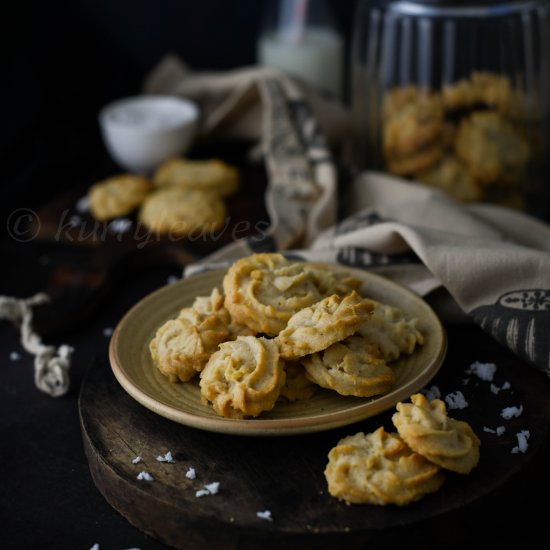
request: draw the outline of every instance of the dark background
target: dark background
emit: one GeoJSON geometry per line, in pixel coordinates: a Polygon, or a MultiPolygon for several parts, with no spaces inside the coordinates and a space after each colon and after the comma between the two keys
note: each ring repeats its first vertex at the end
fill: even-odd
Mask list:
{"type": "MultiPolygon", "coordinates": [[[[60,0],[50,2],[22,1],[3,3],[2,64],[2,130],[0,140],[1,161],[0,182],[2,197],[0,208],[1,220],[17,207],[34,207],[52,196],[76,183],[103,161],[105,154],[96,120],[99,109],[113,99],[139,93],[144,76],[168,53],[177,53],[191,68],[223,70],[255,63],[256,40],[269,2],[264,0],[60,0]]],[[[329,0],[336,24],[349,42],[355,0],[329,0]]]]}

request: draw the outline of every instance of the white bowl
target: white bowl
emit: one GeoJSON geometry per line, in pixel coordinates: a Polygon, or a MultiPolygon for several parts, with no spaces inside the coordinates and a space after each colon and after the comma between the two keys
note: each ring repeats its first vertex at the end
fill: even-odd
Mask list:
{"type": "Polygon", "coordinates": [[[199,110],[196,104],[189,100],[174,96],[136,96],[122,99],[106,105],[98,114],[103,137],[106,147],[114,161],[128,171],[145,173],[150,172],[163,161],[171,157],[182,155],[189,149],[197,132],[199,119],[199,110]]]}

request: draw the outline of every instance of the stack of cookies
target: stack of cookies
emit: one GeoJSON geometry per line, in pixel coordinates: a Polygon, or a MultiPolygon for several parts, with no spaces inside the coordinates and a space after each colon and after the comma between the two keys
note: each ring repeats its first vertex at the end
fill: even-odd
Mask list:
{"type": "Polygon", "coordinates": [[[122,174],[94,184],[88,192],[91,213],[99,222],[130,214],[139,207],[138,219],[146,228],[158,234],[182,237],[197,233],[203,233],[215,231],[222,227],[226,218],[226,207],[224,198],[238,191],[239,185],[239,174],[236,168],[218,159],[200,160],[191,160],[180,158],[175,158],[167,161],[158,167],[151,181],[140,175],[122,174]]]}
{"type": "Polygon", "coordinates": [[[362,282],[343,271],[333,271],[324,266],[302,262],[290,262],[279,254],[256,254],[237,261],[227,271],[223,280],[223,294],[215,288],[209,297],[198,297],[192,305],[181,310],[177,318],[169,320],[159,328],[150,344],[151,356],[156,367],[173,382],[186,382],[199,375],[201,396],[221,416],[232,418],[256,417],[263,412],[271,410],[279,400],[308,399],[320,386],[343,395],[365,397],[387,393],[396,379],[391,363],[403,353],[409,354],[424,341],[415,319],[407,319],[399,309],[361,296],[358,291],[362,282]]]}
{"type": "Polygon", "coordinates": [[[349,504],[356,503],[405,505],[439,489],[444,481],[443,469],[466,475],[478,464],[480,442],[468,423],[448,417],[444,401],[437,399],[428,401],[423,394],[411,395],[411,403],[398,403],[392,421],[398,433],[386,432],[382,426],[370,434],[359,433],[342,439],[328,454],[329,459],[325,472],[329,493],[349,504]]]}
{"type": "Polygon", "coordinates": [[[385,96],[382,117],[382,147],[386,170],[400,176],[406,176],[423,183],[443,190],[459,201],[466,202],[488,200],[523,208],[522,187],[525,183],[525,170],[532,154],[522,130],[525,126],[521,122],[521,102],[506,77],[486,72],[473,72],[470,77],[443,87],[441,91],[424,91],[412,85],[389,90],[385,96]]]}

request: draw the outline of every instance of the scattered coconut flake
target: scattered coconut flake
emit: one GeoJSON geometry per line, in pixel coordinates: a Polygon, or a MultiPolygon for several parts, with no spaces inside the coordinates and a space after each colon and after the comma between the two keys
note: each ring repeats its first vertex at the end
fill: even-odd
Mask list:
{"type": "Polygon", "coordinates": [[[139,480],[148,481],[153,481],[154,479],[148,472],[144,471],[142,471],[137,475],[137,479],[139,480]]]}
{"type": "Polygon", "coordinates": [[[82,196],[76,203],[76,210],[80,213],[85,213],[89,211],[90,206],[90,202],[88,197],[86,196],[82,196]]]}
{"type": "Polygon", "coordinates": [[[424,388],[423,392],[427,400],[439,399],[441,397],[441,393],[439,388],[437,386],[433,385],[431,388],[425,389],[424,388]]]}
{"type": "Polygon", "coordinates": [[[444,397],[445,401],[449,409],[463,409],[467,407],[468,403],[465,398],[461,391],[457,391],[449,394],[444,397]]]}
{"type": "Polygon", "coordinates": [[[469,373],[475,374],[476,376],[482,380],[492,382],[496,371],[496,364],[492,363],[482,363],[477,361],[472,363],[467,371],[469,373]]]}
{"type": "Polygon", "coordinates": [[[141,456],[137,456],[131,460],[133,464],[137,464],[142,461],[142,457],[141,456]]]}
{"type": "Polygon", "coordinates": [[[98,543],[96,543],[89,549],[92,550],[100,550],[100,547],[98,543]]]}
{"type": "Polygon", "coordinates": [[[21,355],[16,351],[12,351],[10,354],[10,360],[13,361],[17,361],[21,359],[21,355]]]}
{"type": "Polygon", "coordinates": [[[69,227],[73,228],[78,227],[82,224],[82,219],[79,215],[75,214],[74,214],[72,215],[71,215],[68,221],[68,223],[69,227]]]}
{"type": "Polygon", "coordinates": [[[190,467],[185,474],[188,479],[192,480],[196,479],[196,472],[194,468],[190,467]]]}
{"type": "Polygon", "coordinates": [[[504,426],[500,426],[495,429],[490,428],[486,426],[484,426],[483,429],[483,431],[488,433],[495,434],[500,437],[505,431],[505,427],[504,426]]]}
{"type": "Polygon", "coordinates": [[[156,460],[160,462],[175,463],[175,460],[174,460],[171,452],[169,451],[164,455],[160,455],[156,457],[156,460]]]}
{"type": "Polygon", "coordinates": [[[126,550],[141,550],[140,548],[136,547],[131,547],[133,548],[123,549],[126,550]]]}
{"type": "Polygon", "coordinates": [[[515,406],[507,407],[501,410],[501,417],[507,420],[512,419],[510,418],[518,417],[522,414],[523,410],[523,406],[521,404],[519,407],[515,406]]]}
{"type": "Polygon", "coordinates": [[[201,489],[197,491],[196,491],[195,495],[197,498],[209,495],[211,493],[207,490],[205,489],[201,489]]]}
{"type": "Polygon", "coordinates": [[[203,487],[210,492],[208,493],[214,494],[218,493],[220,484],[219,482],[211,482],[213,483],[203,485],[205,486],[203,487]]]}
{"type": "Polygon", "coordinates": [[[499,437],[503,434],[505,433],[506,429],[504,426],[498,426],[496,429],[496,433],[499,437]]]}
{"type": "Polygon", "coordinates": [[[109,230],[114,233],[121,234],[125,233],[129,231],[132,225],[132,221],[127,218],[119,218],[117,219],[113,219],[108,225],[109,230]]]}
{"type": "Polygon", "coordinates": [[[107,327],[103,329],[102,333],[104,337],[111,337],[113,333],[113,328],[109,327],[107,327]]]}
{"type": "Polygon", "coordinates": [[[167,278],[167,284],[172,284],[176,283],[179,279],[179,277],[172,275],[167,278]]]}
{"type": "Polygon", "coordinates": [[[511,388],[510,382],[506,381],[505,381],[501,387],[496,386],[496,385],[491,383],[490,388],[492,393],[496,395],[502,390],[507,390],[511,388]]]}
{"type": "Polygon", "coordinates": [[[529,430],[523,430],[515,434],[518,441],[518,446],[512,448],[511,452],[512,454],[525,453],[528,448],[528,440],[530,436],[529,430]]]}
{"type": "Polygon", "coordinates": [[[483,431],[489,433],[496,434],[496,430],[490,428],[486,426],[483,426],[483,431]]]}
{"type": "Polygon", "coordinates": [[[262,511],[256,512],[256,516],[261,519],[268,521],[273,521],[272,514],[270,510],[264,510],[266,511],[262,511]]]}

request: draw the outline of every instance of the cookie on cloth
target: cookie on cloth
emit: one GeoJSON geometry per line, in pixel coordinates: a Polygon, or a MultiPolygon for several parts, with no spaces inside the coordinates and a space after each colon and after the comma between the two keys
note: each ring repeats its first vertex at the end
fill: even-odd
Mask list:
{"type": "Polygon", "coordinates": [[[442,468],[462,474],[468,474],[478,463],[480,442],[468,423],[448,417],[445,403],[438,399],[428,401],[422,393],[411,395],[411,403],[400,403],[396,405],[397,411],[392,417],[393,422],[403,440],[414,450],[442,468]]]}
{"type": "Polygon", "coordinates": [[[409,448],[397,433],[388,433],[381,427],[374,432],[366,435],[361,432],[342,439],[328,454],[329,460],[324,473],[328,484],[328,490],[331,495],[348,503],[384,505],[392,504],[405,505],[439,489],[445,479],[440,468],[409,448]]]}
{"type": "Polygon", "coordinates": [[[246,326],[256,333],[263,333],[269,336],[276,336],[286,325],[288,321],[296,312],[317,302],[324,298],[301,263],[290,263],[281,254],[271,253],[260,253],[243,258],[235,262],[228,270],[223,280],[223,287],[225,295],[225,305],[235,322],[246,326]]]}
{"type": "Polygon", "coordinates": [[[96,183],[92,185],[88,192],[91,213],[95,219],[102,221],[126,215],[130,213],[141,204],[150,190],[150,185],[147,179],[141,176],[129,174],[121,174],[96,183]]]}
{"type": "Polygon", "coordinates": [[[333,390],[342,395],[351,395],[361,397],[367,397],[387,393],[392,387],[395,381],[395,375],[393,369],[387,366],[386,362],[382,359],[378,345],[368,343],[364,337],[358,336],[352,336],[342,341],[335,343],[323,351],[302,358],[302,363],[309,378],[322,387],[333,390]]]}
{"type": "Polygon", "coordinates": [[[307,375],[303,365],[298,362],[293,361],[284,363],[284,367],[286,374],[286,380],[284,385],[281,389],[281,393],[280,397],[287,401],[292,402],[299,400],[308,399],[314,395],[318,389],[318,385],[311,381],[307,375]]]}
{"type": "Polygon", "coordinates": [[[182,158],[173,158],[166,161],[159,166],[154,174],[153,183],[158,187],[173,187],[183,189],[191,189],[214,192],[223,197],[233,194],[239,189],[239,174],[236,168],[218,159],[200,160],[190,160],[182,158]]]}
{"type": "Polygon", "coordinates": [[[358,333],[364,337],[369,342],[377,344],[380,348],[383,357],[387,362],[397,359],[401,353],[405,353],[409,354],[413,352],[416,346],[424,343],[424,337],[417,327],[418,319],[407,319],[400,309],[386,304],[371,300],[374,306],[373,312],[358,329],[358,333]]]}
{"type": "Polygon", "coordinates": [[[272,409],[280,395],[281,389],[285,382],[285,373],[278,349],[273,340],[251,336],[240,336],[236,340],[223,343],[219,346],[219,350],[212,355],[200,375],[201,396],[206,401],[212,403],[214,409],[219,415],[230,418],[256,417],[261,413],[272,409]]]}
{"type": "Polygon", "coordinates": [[[183,237],[200,232],[204,233],[217,230],[223,226],[226,216],[226,209],[224,201],[217,194],[194,190],[187,190],[175,188],[168,188],[151,193],[142,204],[139,215],[140,221],[150,230],[160,234],[169,234],[183,237]]]}
{"type": "Polygon", "coordinates": [[[324,350],[334,343],[342,340],[355,333],[361,325],[370,315],[374,307],[372,301],[362,298],[357,292],[353,291],[348,295],[344,297],[333,295],[299,311],[290,318],[286,326],[275,339],[280,350],[281,356],[285,359],[295,359],[324,350]]]}

